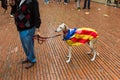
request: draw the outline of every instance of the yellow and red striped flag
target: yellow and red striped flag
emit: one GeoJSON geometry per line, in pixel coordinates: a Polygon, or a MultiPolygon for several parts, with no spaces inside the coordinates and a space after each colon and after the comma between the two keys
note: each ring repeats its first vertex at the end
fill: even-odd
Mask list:
{"type": "Polygon", "coordinates": [[[68,30],[68,33],[67,34],[64,38],[68,44],[68,45],[72,46],[76,46],[84,44],[89,41],[95,38],[98,38],[98,34],[97,33],[94,29],[88,28],[79,28],[77,29],[76,28],[68,30]]]}

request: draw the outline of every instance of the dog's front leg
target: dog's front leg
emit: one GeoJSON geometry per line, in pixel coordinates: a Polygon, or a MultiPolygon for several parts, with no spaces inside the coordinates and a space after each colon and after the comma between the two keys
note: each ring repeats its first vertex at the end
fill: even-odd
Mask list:
{"type": "Polygon", "coordinates": [[[70,45],[68,48],[68,53],[69,51],[67,58],[68,56],[68,60],[65,62],[69,63],[71,59],[72,53],[71,55],[72,49],[72,47],[70,45]]]}

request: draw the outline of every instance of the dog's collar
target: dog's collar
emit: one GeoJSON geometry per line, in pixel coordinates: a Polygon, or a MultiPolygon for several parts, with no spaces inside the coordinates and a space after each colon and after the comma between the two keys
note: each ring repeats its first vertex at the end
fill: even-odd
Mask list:
{"type": "Polygon", "coordinates": [[[68,30],[62,32],[64,33],[62,34],[66,35],[68,32],[68,30]]]}
{"type": "Polygon", "coordinates": [[[68,30],[64,31],[63,32],[63,40],[65,40],[65,38],[68,32],[68,30]]]}
{"type": "Polygon", "coordinates": [[[75,28],[73,29],[68,29],[68,30],[63,32],[64,36],[63,35],[65,41],[66,40],[67,40],[71,38],[75,33],[77,29],[75,28]]]}

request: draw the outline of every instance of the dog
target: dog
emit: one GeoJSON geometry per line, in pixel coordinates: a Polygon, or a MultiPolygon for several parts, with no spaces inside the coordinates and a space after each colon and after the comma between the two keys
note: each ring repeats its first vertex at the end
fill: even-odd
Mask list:
{"type": "Polygon", "coordinates": [[[66,62],[69,63],[71,61],[72,53],[71,55],[72,50],[71,52],[72,48],[72,46],[78,46],[82,45],[86,43],[88,43],[91,50],[91,51],[87,53],[89,54],[93,52],[94,54],[91,60],[92,61],[94,61],[96,57],[96,55],[100,55],[99,54],[94,48],[94,45],[97,41],[98,37],[99,37],[97,33],[94,29],[88,28],[81,28],[75,29],[77,28],[72,29],[68,27],[65,23],[63,23],[59,25],[58,28],[54,31],[57,32],[61,32],[62,30],[63,34],[63,39],[68,45],[68,57],[67,55],[68,59],[66,62]]]}

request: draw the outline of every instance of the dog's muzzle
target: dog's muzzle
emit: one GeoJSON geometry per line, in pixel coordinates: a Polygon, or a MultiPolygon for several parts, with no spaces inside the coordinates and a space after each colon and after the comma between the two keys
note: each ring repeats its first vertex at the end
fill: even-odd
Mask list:
{"type": "Polygon", "coordinates": [[[57,32],[57,30],[54,31],[57,32]]]}
{"type": "Polygon", "coordinates": [[[61,32],[56,30],[55,30],[55,32],[61,32]]]}

